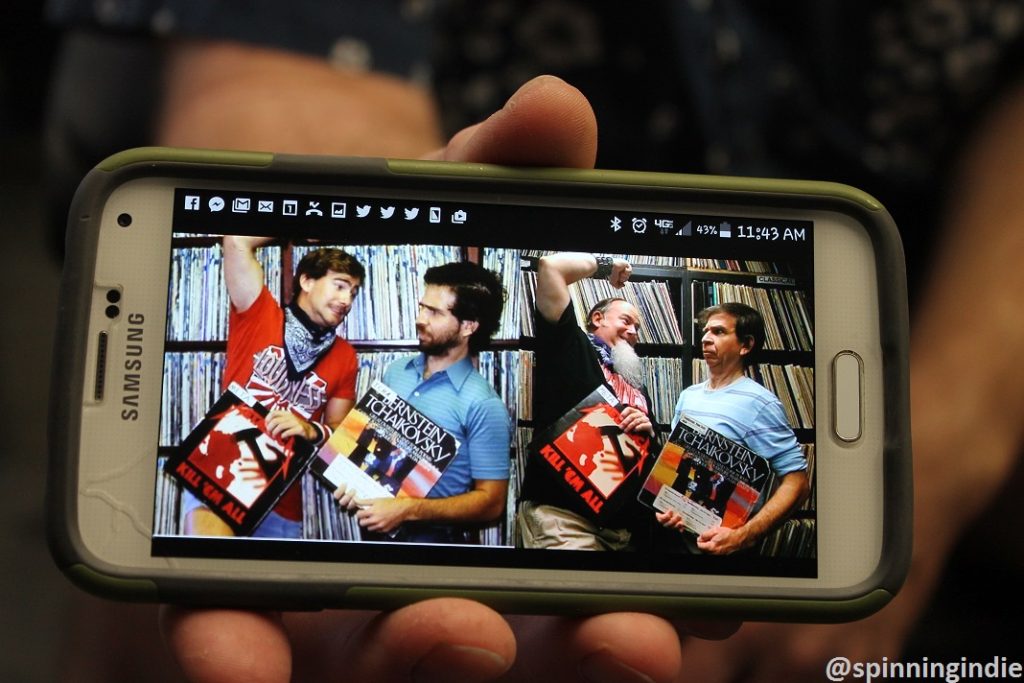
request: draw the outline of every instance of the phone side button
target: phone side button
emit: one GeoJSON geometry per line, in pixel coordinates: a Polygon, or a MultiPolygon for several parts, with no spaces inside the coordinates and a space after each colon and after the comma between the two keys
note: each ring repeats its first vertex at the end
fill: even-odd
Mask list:
{"type": "Polygon", "coordinates": [[[861,438],[862,432],[862,400],[863,360],[853,351],[841,351],[832,361],[833,384],[833,427],[836,437],[845,442],[854,442],[861,438]]]}

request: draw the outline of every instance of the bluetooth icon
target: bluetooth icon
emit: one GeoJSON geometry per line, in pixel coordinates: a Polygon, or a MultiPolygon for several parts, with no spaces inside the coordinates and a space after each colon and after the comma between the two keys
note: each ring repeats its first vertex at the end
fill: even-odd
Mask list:
{"type": "Polygon", "coordinates": [[[619,217],[615,216],[610,220],[610,226],[613,231],[618,232],[622,227],[622,222],[619,217]]]}

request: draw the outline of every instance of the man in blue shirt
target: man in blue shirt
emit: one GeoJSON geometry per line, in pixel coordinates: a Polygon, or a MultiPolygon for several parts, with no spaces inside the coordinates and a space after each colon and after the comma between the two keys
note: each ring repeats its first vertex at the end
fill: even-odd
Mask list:
{"type": "MultiPolygon", "coordinates": [[[[778,486],[759,511],[744,524],[736,528],[716,527],[707,530],[696,538],[696,549],[708,554],[728,554],[752,545],[774,528],[805,499],[809,488],[806,472],[807,464],[778,397],[743,373],[764,341],[764,321],[758,310],[739,303],[726,303],[700,311],[699,320],[703,325],[702,350],[710,378],[682,390],[675,407],[673,429],[683,413],[745,446],[767,460],[779,481],[778,486]]],[[[672,511],[656,514],[662,525],[683,530],[682,518],[672,511]]]]}
{"type": "Polygon", "coordinates": [[[424,277],[425,287],[416,322],[420,354],[397,360],[387,368],[382,380],[405,400],[460,441],[457,455],[425,498],[402,497],[394,498],[358,499],[341,487],[335,494],[341,505],[354,512],[364,530],[389,535],[388,540],[442,543],[465,543],[465,523],[488,523],[498,518],[505,509],[509,478],[511,429],[508,412],[500,398],[473,365],[472,356],[487,348],[491,335],[497,330],[504,299],[503,287],[495,274],[472,262],[454,262],[428,269],[424,277]]]}

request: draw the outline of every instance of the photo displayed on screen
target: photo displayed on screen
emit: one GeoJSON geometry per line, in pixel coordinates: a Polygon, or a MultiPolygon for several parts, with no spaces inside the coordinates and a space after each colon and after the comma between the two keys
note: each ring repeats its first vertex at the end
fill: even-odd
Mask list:
{"type": "Polygon", "coordinates": [[[491,566],[573,567],[582,552],[593,569],[814,576],[816,568],[814,457],[815,447],[812,225],[652,212],[366,200],[250,195],[178,189],[170,262],[161,421],[157,453],[153,553],[166,556],[279,557],[326,560],[358,559],[491,566]],[[572,243],[545,226],[566,220],[602,228],[572,243]]]}

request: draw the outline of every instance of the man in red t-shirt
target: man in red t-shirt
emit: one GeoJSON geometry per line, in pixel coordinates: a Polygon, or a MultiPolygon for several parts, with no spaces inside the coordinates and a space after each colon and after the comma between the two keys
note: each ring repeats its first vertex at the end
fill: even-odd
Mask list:
{"type": "MultiPolygon", "coordinates": [[[[356,354],[350,343],[337,337],[335,330],[346,317],[365,277],[365,269],[355,258],[340,249],[320,248],[302,258],[294,276],[292,302],[284,307],[278,305],[264,284],[264,273],[254,251],[273,238],[226,236],[223,242],[225,280],[231,304],[225,373],[221,383],[224,389],[234,381],[244,387],[270,411],[266,423],[273,436],[282,439],[298,437],[320,446],[355,404],[356,354]]],[[[300,487],[293,485],[252,535],[256,536],[295,537],[301,536],[302,503],[300,487]]],[[[191,535],[231,535],[231,529],[212,512],[192,499],[184,531],[191,535]]]]}

